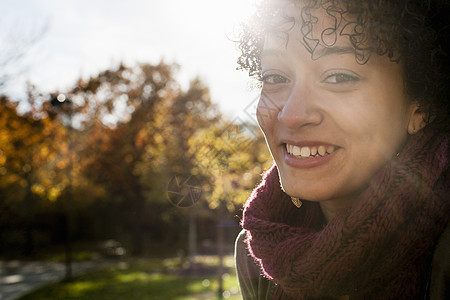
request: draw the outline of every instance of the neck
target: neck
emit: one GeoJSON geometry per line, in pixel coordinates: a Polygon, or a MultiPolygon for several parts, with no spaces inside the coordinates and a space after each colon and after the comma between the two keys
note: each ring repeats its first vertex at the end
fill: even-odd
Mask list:
{"type": "Polygon", "coordinates": [[[322,212],[325,217],[327,222],[334,218],[336,214],[337,214],[344,209],[349,206],[354,202],[356,201],[358,195],[354,195],[349,197],[344,198],[327,200],[323,201],[320,202],[320,207],[322,212]]]}

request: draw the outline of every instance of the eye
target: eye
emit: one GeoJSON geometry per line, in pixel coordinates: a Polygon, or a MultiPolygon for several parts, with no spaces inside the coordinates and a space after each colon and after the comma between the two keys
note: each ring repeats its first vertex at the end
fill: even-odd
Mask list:
{"type": "Polygon", "coordinates": [[[288,79],[282,75],[278,74],[268,74],[262,76],[262,80],[263,84],[271,85],[280,84],[289,83],[289,79],[288,79]]]}
{"type": "Polygon", "coordinates": [[[333,84],[342,84],[355,82],[359,81],[359,77],[355,75],[341,72],[336,72],[327,76],[323,82],[333,84]]]}

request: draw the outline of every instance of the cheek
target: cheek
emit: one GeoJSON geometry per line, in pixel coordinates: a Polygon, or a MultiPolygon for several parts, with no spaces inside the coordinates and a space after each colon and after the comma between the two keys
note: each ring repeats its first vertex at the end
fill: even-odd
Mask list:
{"type": "Polygon", "coordinates": [[[343,113],[342,118],[348,120],[341,123],[348,137],[351,137],[355,152],[370,156],[382,157],[388,159],[398,152],[405,140],[407,135],[406,127],[406,113],[403,105],[392,105],[399,102],[398,98],[382,95],[385,97],[374,97],[365,102],[365,105],[354,105],[353,109],[348,109],[343,113]]]}
{"type": "Polygon", "coordinates": [[[327,110],[328,118],[331,122],[331,126],[336,127],[337,131],[346,142],[353,145],[357,142],[360,143],[365,143],[365,141],[372,139],[372,135],[374,134],[378,127],[379,118],[374,107],[366,102],[364,103],[358,97],[351,97],[344,103],[339,99],[331,102],[327,110]]]}
{"type": "Polygon", "coordinates": [[[278,116],[279,110],[274,102],[269,97],[262,95],[259,100],[256,112],[257,120],[259,125],[263,131],[267,138],[270,134],[274,127],[278,116]]]}

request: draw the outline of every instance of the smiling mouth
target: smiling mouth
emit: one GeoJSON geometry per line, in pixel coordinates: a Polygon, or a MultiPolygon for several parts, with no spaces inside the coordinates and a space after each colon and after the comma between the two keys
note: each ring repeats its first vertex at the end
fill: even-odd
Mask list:
{"type": "Polygon", "coordinates": [[[336,149],[336,147],[331,145],[308,146],[302,146],[302,147],[294,145],[289,144],[285,144],[286,149],[288,154],[292,155],[298,158],[306,159],[307,158],[322,157],[327,156],[334,152],[336,149]]]}

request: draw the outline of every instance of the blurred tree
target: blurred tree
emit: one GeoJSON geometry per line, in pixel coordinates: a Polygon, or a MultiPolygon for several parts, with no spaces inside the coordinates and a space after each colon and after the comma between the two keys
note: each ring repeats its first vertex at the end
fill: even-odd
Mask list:
{"type": "MultiPolygon", "coordinates": [[[[149,213],[147,200],[151,199],[155,207],[161,202],[167,205],[164,197],[168,180],[166,175],[171,172],[170,155],[177,148],[171,149],[170,134],[174,132],[169,127],[168,119],[177,120],[171,113],[172,106],[182,93],[173,76],[175,67],[162,62],[157,65],[142,65],[132,68],[122,65],[116,70],[103,72],[85,82],[80,80],[77,85],[69,94],[71,98],[89,108],[83,125],[93,129],[89,137],[95,141],[93,149],[86,149],[85,157],[90,157],[86,170],[95,181],[105,185],[112,196],[122,202],[125,226],[132,229],[132,250],[135,255],[142,254],[143,248],[145,219],[149,213]]],[[[157,221],[159,216],[154,216],[157,221]]],[[[177,158],[179,162],[183,159],[177,158]]]]}
{"type": "MultiPolygon", "coordinates": [[[[32,254],[34,246],[32,230],[33,220],[39,206],[39,200],[46,200],[55,201],[67,185],[67,176],[61,176],[68,163],[67,154],[68,148],[65,142],[67,133],[65,128],[44,110],[39,110],[34,106],[26,113],[20,116],[17,112],[17,105],[5,97],[1,97],[0,114],[0,206],[1,218],[14,217],[24,220],[24,224],[26,244],[25,249],[26,254],[32,254]],[[12,212],[20,215],[8,215],[12,212]],[[63,142],[55,144],[55,140],[63,142]],[[11,209],[15,207],[21,209],[11,209]]],[[[28,97],[28,104],[33,105],[38,96],[30,89],[28,97]]]]}
{"type": "MultiPolygon", "coordinates": [[[[200,207],[191,207],[197,202],[200,195],[202,182],[209,180],[198,176],[193,176],[193,170],[196,162],[195,158],[189,150],[190,147],[189,140],[198,131],[207,128],[222,118],[215,105],[212,104],[208,88],[197,78],[191,81],[188,91],[179,91],[177,96],[162,102],[158,109],[159,114],[164,117],[158,119],[159,123],[154,126],[159,129],[157,136],[160,141],[161,148],[163,155],[164,163],[160,165],[165,181],[164,187],[171,190],[173,186],[171,183],[175,180],[180,182],[180,186],[176,185],[177,191],[181,193],[182,198],[175,200],[171,197],[173,194],[168,195],[172,203],[178,206],[189,208],[180,210],[175,214],[173,209],[166,211],[165,216],[171,223],[175,223],[180,214],[184,220],[189,221],[188,232],[188,249],[189,257],[195,256],[197,245],[197,237],[196,216],[200,207]],[[195,185],[186,189],[187,184],[195,185]],[[177,203],[184,198],[183,203],[177,203]]],[[[168,239],[177,231],[183,231],[187,226],[182,226],[168,234],[160,234],[168,239]]],[[[153,160],[152,156],[147,156],[143,162],[143,166],[149,166],[151,161],[153,160]]],[[[148,167],[143,167],[145,181],[149,178],[148,167]]],[[[175,191],[167,191],[170,193],[175,191]]]]}
{"type": "MultiPolygon", "coordinates": [[[[251,124],[226,120],[211,101],[208,88],[198,79],[192,80],[188,89],[182,90],[175,78],[178,66],[161,63],[155,65],[143,64],[130,67],[123,64],[85,80],[81,79],[64,95],[73,103],[69,109],[52,106],[49,98],[56,103],[59,93],[49,96],[41,95],[31,86],[27,104],[28,111],[21,116],[17,111],[17,105],[3,97],[0,110],[0,215],[14,210],[14,215],[26,220],[23,213],[36,211],[29,203],[38,203],[44,210],[68,196],[70,186],[76,218],[83,218],[74,231],[80,237],[123,238],[131,246],[132,254],[138,255],[144,253],[146,241],[151,240],[172,245],[186,244],[189,215],[193,210],[175,208],[168,200],[168,185],[175,176],[186,178],[192,175],[203,196],[195,206],[196,214],[205,223],[216,223],[223,219],[222,215],[234,215],[248,196],[264,168],[269,167],[271,159],[258,128],[251,124]]],[[[202,232],[215,236],[209,228],[201,228],[202,232]]]]}
{"type": "Polygon", "coordinates": [[[243,204],[260,178],[260,174],[271,165],[272,159],[268,151],[263,137],[258,127],[248,122],[241,122],[237,123],[228,121],[223,121],[203,130],[197,132],[190,140],[191,147],[190,151],[195,155],[196,162],[194,172],[210,179],[208,185],[203,188],[209,193],[206,198],[210,209],[220,209],[222,204],[229,212],[234,211],[243,204]]]}
{"type": "Polygon", "coordinates": [[[219,285],[218,294],[221,299],[223,288],[223,281],[222,276],[224,271],[223,264],[226,228],[235,222],[231,221],[232,212],[236,212],[243,204],[259,179],[259,174],[266,168],[270,166],[272,160],[268,152],[263,138],[258,128],[250,123],[224,121],[203,130],[199,130],[191,140],[191,151],[195,155],[196,163],[194,172],[208,178],[208,183],[204,185],[204,190],[208,191],[205,196],[209,209],[214,211],[216,223],[216,246],[219,259],[218,281],[219,285]]]}
{"type": "Polygon", "coordinates": [[[142,254],[144,247],[144,230],[157,240],[175,241],[184,226],[180,219],[188,220],[188,210],[174,210],[167,200],[168,183],[175,175],[185,179],[193,175],[205,194],[208,204],[203,215],[218,207],[222,201],[230,212],[242,205],[263,169],[269,165],[270,157],[258,128],[249,124],[239,125],[224,121],[216,106],[212,104],[208,88],[197,78],[192,81],[187,91],[182,90],[174,77],[177,67],[162,62],[157,65],[139,65],[131,68],[122,64],[117,69],[104,71],[86,81],[80,79],[68,96],[81,107],[78,118],[88,137],[88,146],[81,155],[84,161],[83,168],[89,181],[105,188],[109,203],[116,203],[123,222],[117,230],[132,229],[132,251],[134,255],[142,254]]]}

